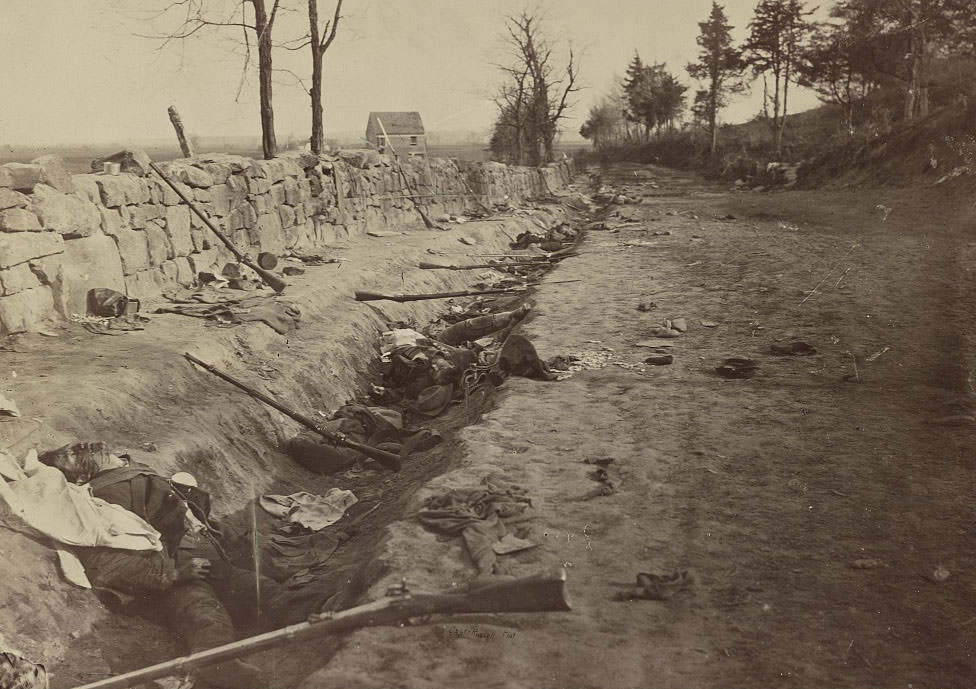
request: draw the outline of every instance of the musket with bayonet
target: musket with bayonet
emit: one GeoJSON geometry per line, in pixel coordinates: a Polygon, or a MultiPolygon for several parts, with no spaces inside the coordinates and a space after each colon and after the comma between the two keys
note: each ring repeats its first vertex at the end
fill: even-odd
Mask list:
{"type": "Polygon", "coordinates": [[[427,622],[430,615],[455,614],[550,612],[571,611],[571,603],[565,590],[566,570],[561,568],[555,572],[539,574],[519,579],[489,584],[460,593],[434,594],[415,594],[408,591],[405,585],[393,588],[387,598],[338,612],[312,615],[307,621],[123,674],[84,685],[75,689],[126,689],[156,678],[185,674],[197,668],[222,662],[281,645],[301,642],[324,636],[333,636],[363,627],[398,624],[415,618],[427,622]]]}

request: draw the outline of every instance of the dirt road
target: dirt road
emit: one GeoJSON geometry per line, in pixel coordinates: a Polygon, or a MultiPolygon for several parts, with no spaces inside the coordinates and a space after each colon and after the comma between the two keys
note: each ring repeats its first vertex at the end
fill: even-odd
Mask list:
{"type": "MultiPolygon", "coordinates": [[[[974,452],[973,357],[969,334],[976,332],[971,189],[955,188],[759,193],[735,193],[656,168],[617,168],[591,180],[641,201],[609,207],[608,230],[591,230],[578,257],[563,262],[549,280],[581,278],[583,282],[541,287],[534,319],[523,327],[544,357],[579,356],[593,366],[557,383],[509,379],[496,409],[463,433],[463,447],[450,472],[424,487],[409,508],[444,489],[477,487],[485,476],[522,486],[532,499],[539,517],[518,532],[539,547],[500,558],[502,573],[519,577],[553,565],[567,568],[574,612],[447,619],[420,627],[367,629],[349,636],[329,666],[307,678],[301,687],[528,687],[626,689],[644,687],[971,687],[974,668],[976,549],[973,536],[974,452]],[[698,584],[665,600],[617,600],[640,572],[665,573],[690,570],[698,584]],[[652,327],[674,317],[687,319],[688,332],[667,341],[676,358],[672,366],[643,365],[652,327]],[[597,485],[585,460],[607,458],[614,494],[584,499],[597,485]],[[750,378],[725,379],[715,367],[732,356],[753,359],[759,366],[750,378]],[[770,346],[800,340],[817,350],[808,356],[776,355],[770,346]]],[[[408,517],[394,525],[380,561],[390,572],[371,591],[375,597],[403,577],[417,590],[441,590],[468,580],[475,573],[460,540],[434,535],[408,517]]]]}

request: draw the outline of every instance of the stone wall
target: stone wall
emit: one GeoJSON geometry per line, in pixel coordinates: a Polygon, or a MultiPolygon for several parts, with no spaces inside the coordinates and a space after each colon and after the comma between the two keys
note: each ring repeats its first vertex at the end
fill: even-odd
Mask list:
{"type": "MultiPolygon", "coordinates": [[[[35,330],[48,321],[86,315],[88,290],[106,286],[147,302],[173,287],[193,287],[200,271],[217,272],[234,257],[163,181],[146,169],[144,156],[128,155],[121,174],[70,174],[57,156],[43,156],[29,163],[0,164],[0,335],[35,330]]],[[[429,194],[433,204],[423,206],[431,217],[477,208],[473,195],[488,206],[548,195],[566,183],[572,171],[569,160],[543,169],[509,167],[498,163],[462,163],[442,159],[404,161],[402,178],[389,159],[369,150],[328,157],[295,152],[270,161],[223,154],[207,155],[159,164],[164,171],[244,253],[313,252],[337,240],[359,236],[369,227],[418,227],[419,217],[410,194],[429,194]]]]}

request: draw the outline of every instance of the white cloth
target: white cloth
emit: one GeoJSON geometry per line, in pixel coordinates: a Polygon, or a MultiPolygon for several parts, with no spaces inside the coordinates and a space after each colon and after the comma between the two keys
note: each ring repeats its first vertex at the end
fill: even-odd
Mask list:
{"type": "Polygon", "coordinates": [[[298,524],[314,531],[318,531],[338,521],[349,507],[357,502],[356,496],[351,491],[332,487],[325,496],[302,492],[286,496],[282,495],[263,495],[259,501],[261,507],[270,514],[298,524]]]}
{"type": "Polygon", "coordinates": [[[7,452],[0,449],[0,525],[35,536],[43,535],[63,544],[77,546],[96,546],[130,550],[162,550],[160,535],[152,526],[132,512],[93,496],[88,487],[70,484],[59,470],[40,463],[34,450],[29,451],[22,464],[7,452]]]}

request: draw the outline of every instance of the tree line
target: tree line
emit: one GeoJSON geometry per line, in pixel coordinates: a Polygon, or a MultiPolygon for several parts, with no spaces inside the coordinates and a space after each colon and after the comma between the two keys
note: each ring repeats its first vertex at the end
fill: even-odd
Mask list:
{"type": "MultiPolygon", "coordinates": [[[[829,9],[827,21],[813,21],[814,10],[802,0],[758,0],[744,42],[736,44],[724,7],[714,1],[708,17],[699,23],[698,58],[685,69],[697,85],[685,126],[707,130],[713,155],[718,147],[719,114],[733,96],[747,92],[753,82],[761,83],[763,91],[762,110],[756,117],[768,124],[776,156],[781,154],[792,86],[810,87],[822,101],[841,107],[849,135],[879,119],[884,123],[925,117],[933,105],[944,105],[965,98],[976,89],[976,0],[836,0],[829,9]]],[[[598,147],[645,141],[650,135],[671,132],[686,110],[686,87],[662,64],[645,65],[636,52],[623,77],[590,111],[579,133],[598,147]]]]}

